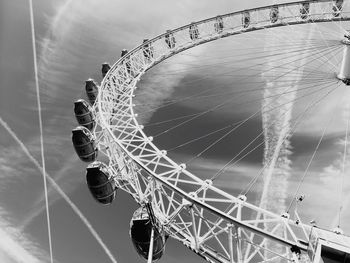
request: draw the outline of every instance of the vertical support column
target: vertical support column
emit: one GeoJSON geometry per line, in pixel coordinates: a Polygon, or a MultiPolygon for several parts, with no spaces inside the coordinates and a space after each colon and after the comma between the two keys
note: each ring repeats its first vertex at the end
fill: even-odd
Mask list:
{"type": "MultiPolygon", "coordinates": [[[[236,234],[236,241],[237,257],[237,261],[238,263],[242,263],[243,261],[242,249],[241,238],[241,230],[239,227],[235,226],[236,234]]],[[[242,203],[240,203],[238,204],[237,219],[240,220],[242,219],[242,203]]],[[[240,200],[245,201],[246,201],[246,197],[244,196],[240,196],[240,200]]]]}
{"type": "Polygon", "coordinates": [[[153,251],[154,235],[154,228],[152,225],[151,233],[150,244],[149,248],[148,257],[147,263],[152,263],[153,259],[152,261],[153,257],[153,251]]]}
{"type": "Polygon", "coordinates": [[[234,257],[233,252],[233,234],[232,229],[233,225],[232,224],[228,224],[228,237],[229,247],[230,259],[230,263],[234,263],[234,259],[232,258],[234,257]]]}
{"type": "Polygon", "coordinates": [[[193,209],[193,205],[191,208],[192,224],[193,233],[194,237],[195,245],[195,250],[198,251],[198,245],[199,247],[198,241],[197,230],[195,221],[195,217],[193,209]]]}
{"type": "MultiPolygon", "coordinates": [[[[344,44],[343,55],[342,61],[339,74],[337,76],[339,79],[343,81],[346,85],[350,85],[350,40],[348,39],[346,39],[341,42],[344,44]]],[[[345,36],[346,38],[346,35],[345,36]]]]}
{"type": "Polygon", "coordinates": [[[243,262],[242,253],[241,235],[241,229],[238,227],[236,227],[236,240],[237,256],[237,261],[238,263],[242,263],[243,262]]]}

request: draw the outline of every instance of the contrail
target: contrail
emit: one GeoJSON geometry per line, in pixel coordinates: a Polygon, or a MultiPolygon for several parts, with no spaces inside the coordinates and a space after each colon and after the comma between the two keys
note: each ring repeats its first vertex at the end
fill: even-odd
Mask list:
{"type": "Polygon", "coordinates": [[[40,147],[42,166],[42,171],[44,186],[45,203],[47,223],[48,237],[49,242],[50,262],[53,263],[52,239],[51,234],[51,226],[49,208],[48,200],[47,185],[46,181],[47,177],[45,173],[46,171],[45,164],[44,147],[43,132],[42,115],[40,95],[38,72],[37,60],[36,45],[35,31],[34,20],[33,7],[32,0],[29,0],[30,22],[31,27],[32,43],[33,54],[34,68],[34,72],[36,92],[37,103],[38,113],[39,126],[40,136],[40,147]]]}
{"type": "MultiPolygon", "coordinates": [[[[24,228],[31,223],[33,219],[40,215],[43,210],[45,209],[45,205],[43,205],[45,198],[44,194],[41,194],[41,195],[35,202],[33,206],[33,210],[31,214],[22,222],[22,227],[24,228]]],[[[55,178],[57,182],[62,178],[64,174],[66,174],[68,170],[72,168],[71,166],[75,163],[77,159],[76,154],[73,154],[73,155],[67,158],[66,157],[65,165],[55,174],[55,178]]],[[[50,206],[59,199],[59,195],[52,195],[54,194],[54,190],[52,186],[51,186],[49,187],[48,188],[48,193],[50,197],[49,202],[49,206],[50,206]]]]}
{"type": "MultiPolygon", "coordinates": [[[[331,224],[331,228],[333,229],[337,227],[342,227],[341,221],[342,215],[347,207],[349,206],[349,202],[350,194],[343,195],[347,192],[345,192],[344,177],[347,173],[349,167],[348,166],[349,152],[347,149],[347,144],[349,144],[348,140],[349,136],[348,134],[349,130],[350,108],[350,102],[347,102],[343,110],[343,119],[347,126],[346,131],[344,142],[340,143],[345,146],[339,153],[340,158],[338,159],[332,164],[333,168],[333,173],[330,173],[330,175],[335,181],[337,185],[340,180],[340,187],[338,199],[334,202],[337,206],[338,210],[331,224]],[[339,176],[339,180],[335,179],[339,176]]],[[[348,93],[343,96],[348,99],[348,93]]],[[[327,171],[327,167],[325,170],[327,171]]]]}
{"type": "MultiPolygon", "coordinates": [[[[299,74],[292,74],[293,80],[288,74],[280,79],[286,79],[286,85],[282,86],[278,86],[278,84],[274,83],[274,79],[285,72],[284,69],[277,67],[276,62],[267,61],[267,68],[276,68],[267,74],[263,72],[262,77],[267,82],[263,92],[262,110],[263,133],[264,131],[265,145],[263,163],[267,168],[264,172],[263,176],[264,180],[262,193],[259,206],[275,213],[282,213],[286,210],[286,206],[285,202],[287,197],[287,181],[290,175],[291,163],[290,157],[291,153],[290,130],[293,106],[293,102],[287,102],[296,100],[297,90],[303,73],[304,67],[299,65],[305,65],[305,58],[300,57],[300,60],[293,63],[292,66],[296,69],[293,73],[297,72],[299,74]],[[270,95],[279,94],[281,90],[287,88],[295,91],[279,97],[272,105],[270,95]],[[270,108],[275,107],[280,106],[275,110],[271,111],[270,108]],[[274,125],[268,125],[273,121],[274,125]]],[[[274,243],[266,246],[271,246],[283,253],[283,247],[274,243]]],[[[267,43],[275,46],[276,40],[274,36],[269,35],[272,40],[267,43]]],[[[311,30],[306,38],[303,38],[307,41],[311,36],[311,30]]],[[[266,225],[267,229],[271,231],[270,226],[266,225]]],[[[265,48],[269,45],[264,47],[267,52],[270,52],[265,48]]],[[[282,40],[277,40],[280,44],[282,40]]]]}
{"type": "MultiPolygon", "coordinates": [[[[184,77],[188,74],[190,67],[186,63],[190,64],[196,61],[196,58],[191,57],[187,56],[182,56],[180,57],[176,57],[172,59],[170,64],[166,63],[161,67],[157,68],[156,74],[149,73],[148,79],[151,79],[151,82],[145,81],[144,83],[140,83],[141,88],[135,92],[136,96],[134,99],[136,106],[135,112],[139,113],[138,119],[139,123],[144,124],[148,122],[151,118],[158,108],[162,106],[165,100],[169,98],[174,92],[176,87],[180,85],[184,77]],[[172,75],[169,71],[179,71],[184,73],[172,75]],[[142,92],[142,96],[137,96],[137,92],[142,92]]],[[[204,50],[200,47],[196,47],[196,55],[200,54],[204,50]]]]}
{"type": "MultiPolygon", "coordinates": [[[[62,197],[68,204],[83,222],[102,248],[113,263],[117,263],[116,259],[114,257],[106,245],[102,240],[98,234],[87,219],[78,208],[64,192],[56,183],[51,176],[47,173],[46,174],[49,181],[55,189],[62,197]]],[[[0,117],[0,123],[8,132],[19,145],[24,152],[27,156],[38,169],[41,173],[42,172],[42,168],[38,162],[31,154],[28,149],[12,130],[4,120],[0,117]]]]}

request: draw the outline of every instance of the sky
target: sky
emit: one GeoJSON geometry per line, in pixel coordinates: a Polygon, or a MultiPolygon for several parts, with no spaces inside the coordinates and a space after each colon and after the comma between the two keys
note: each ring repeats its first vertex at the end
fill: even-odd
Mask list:
{"type": "MultiPolygon", "coordinates": [[[[46,171],[56,183],[54,187],[48,180],[53,255],[55,262],[144,262],[134,250],[129,235],[129,223],[137,204],[124,192],[118,191],[116,200],[109,207],[101,206],[92,199],[85,182],[85,164],[78,159],[71,143],[71,129],[77,126],[73,111],[73,101],[84,97],[84,81],[91,77],[101,82],[100,65],[106,61],[113,63],[118,59],[123,48],[130,49],[138,45],[146,38],[151,38],[163,32],[200,19],[271,3],[273,1],[191,0],[172,1],[168,0],[141,1],[97,0],[35,0],[33,4],[39,68],[39,80],[43,119],[46,171]],[[58,192],[58,188],[66,194],[65,198],[58,192]]],[[[243,119],[262,108],[262,101],[267,102],[270,94],[267,88],[274,85],[274,77],[282,73],[283,69],[266,70],[279,64],[272,56],[263,59],[257,73],[236,71],[257,63],[257,53],[272,54],[271,47],[278,45],[281,51],[289,42],[287,38],[297,32],[300,45],[314,39],[341,39],[338,26],[323,26],[316,28],[311,26],[272,30],[213,42],[184,52],[155,67],[141,79],[139,92],[146,92],[136,100],[139,121],[145,125],[147,133],[156,137],[155,142],[160,148],[168,150],[170,156],[179,162],[186,162],[219,137],[216,135],[182,147],[174,148],[194,138],[243,119]],[[151,124],[207,110],[228,99],[231,103],[221,108],[163,135],[155,136],[180,121],[156,125],[151,124]],[[262,83],[261,90],[247,95],[214,96],[243,88],[252,89],[262,83]],[[202,90],[208,90],[201,99],[182,99],[194,95],[198,96],[202,90]],[[167,107],[157,108],[174,99],[181,101],[167,107]]],[[[321,227],[331,229],[337,225],[336,215],[339,207],[339,197],[343,202],[342,223],[350,218],[348,196],[350,181],[345,175],[341,196],[340,186],[345,133],[348,114],[349,92],[343,86],[340,91],[330,95],[311,112],[298,127],[294,135],[281,145],[276,138],[282,138],[286,132],[282,127],[293,127],[292,118],[303,111],[309,100],[301,100],[282,119],[283,124],[274,121],[278,114],[266,114],[252,119],[239,129],[189,164],[190,170],[204,179],[209,178],[256,136],[261,132],[271,137],[264,149],[260,148],[226,171],[214,184],[235,195],[239,194],[259,171],[264,163],[275,159],[276,165],[275,176],[267,195],[272,195],[278,191],[280,201],[267,196],[271,206],[263,205],[279,214],[289,203],[312,155],[331,113],[335,115],[324,136],[308,174],[301,188],[307,197],[300,207],[300,213],[305,222],[315,219],[321,227]],[[280,147],[284,153],[278,157],[273,155],[275,147],[280,147]]],[[[35,89],[28,0],[0,0],[0,146],[0,262],[48,262],[49,251],[41,171],[39,125],[35,89]]],[[[161,262],[204,262],[199,257],[176,241],[170,239],[161,262]]],[[[298,78],[302,78],[318,64],[308,63],[309,67],[302,67],[304,57],[300,55],[293,65],[301,68],[288,83],[297,88],[298,78]]],[[[264,189],[260,179],[248,195],[252,202],[258,204],[264,189]]],[[[323,65],[319,70],[323,75],[332,78],[335,69],[323,65]]],[[[330,54],[316,61],[331,61],[339,66],[338,59],[330,54]]],[[[342,227],[346,234],[350,234],[350,225],[343,223],[342,227]]],[[[281,52],[285,62],[292,58],[281,52]]],[[[320,92],[310,98],[316,99],[325,92],[320,92]]],[[[291,93],[289,99],[298,95],[291,93]]],[[[277,105],[286,103],[280,100],[277,105]]],[[[347,161],[344,170],[349,166],[347,161]]]]}

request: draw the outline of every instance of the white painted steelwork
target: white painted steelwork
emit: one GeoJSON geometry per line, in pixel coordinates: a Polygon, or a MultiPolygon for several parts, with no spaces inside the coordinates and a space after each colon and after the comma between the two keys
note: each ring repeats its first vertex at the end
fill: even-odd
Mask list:
{"type": "Polygon", "coordinates": [[[266,248],[264,240],[269,239],[269,244],[281,244],[298,252],[307,252],[309,226],[298,224],[286,217],[267,211],[248,202],[245,197],[235,197],[216,187],[209,180],[203,181],[187,170],[185,165],[178,164],[168,157],[166,152],[159,149],[152,142],[152,138],[146,135],[136,119],[133,107],[133,98],[137,83],[145,72],[158,63],[182,51],[204,43],[225,37],[268,28],[299,24],[350,20],[348,4],[341,7],[331,0],[318,0],[320,1],[297,2],[263,7],[222,15],[197,22],[169,31],[146,42],[129,52],[115,63],[104,78],[96,102],[93,107],[96,118],[96,125],[94,132],[98,142],[100,152],[108,158],[110,170],[114,173],[115,184],[119,188],[131,194],[137,203],[151,202],[155,215],[168,234],[182,243],[210,262],[270,262],[278,257],[286,261],[299,261],[298,253],[292,253],[288,248],[284,254],[274,251],[273,247],[266,248]],[[265,230],[264,224],[273,225],[271,233],[265,230]],[[230,210],[222,209],[222,204],[232,205],[230,210]],[[272,253],[263,253],[267,249],[272,253]]]}

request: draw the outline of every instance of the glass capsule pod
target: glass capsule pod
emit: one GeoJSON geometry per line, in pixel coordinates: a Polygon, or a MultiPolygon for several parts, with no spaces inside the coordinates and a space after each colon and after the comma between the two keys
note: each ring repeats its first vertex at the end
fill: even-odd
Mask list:
{"type": "Polygon", "coordinates": [[[139,207],[134,213],[130,223],[130,235],[133,244],[138,254],[147,260],[149,251],[151,235],[152,227],[154,230],[154,234],[153,253],[152,260],[155,261],[160,259],[164,252],[166,240],[165,233],[160,227],[153,226],[146,208],[144,207],[139,207]]]}
{"type": "Polygon", "coordinates": [[[215,30],[215,32],[220,33],[222,32],[224,28],[224,24],[223,19],[222,17],[218,16],[216,19],[214,26],[215,30]]]}
{"type": "Polygon", "coordinates": [[[300,15],[301,19],[305,20],[306,19],[309,17],[310,7],[310,3],[302,3],[300,9],[300,15]]]}
{"type": "Polygon", "coordinates": [[[333,12],[333,16],[335,17],[339,17],[340,14],[342,10],[343,6],[343,0],[334,0],[333,2],[333,6],[332,8],[333,12]]]}
{"type": "Polygon", "coordinates": [[[279,11],[278,6],[273,6],[270,10],[270,19],[271,23],[276,23],[278,21],[279,17],[279,11]]]}
{"type": "Polygon", "coordinates": [[[80,99],[74,102],[74,110],[75,116],[79,125],[83,126],[87,128],[91,131],[93,128],[95,123],[94,116],[92,112],[91,105],[90,107],[89,103],[82,99],[80,99]]]}
{"type": "Polygon", "coordinates": [[[193,41],[199,38],[199,33],[198,26],[192,23],[189,27],[189,31],[190,39],[193,41]]]}
{"type": "MultiPolygon", "coordinates": [[[[124,61],[128,74],[131,74],[131,65],[130,61],[127,60],[129,59],[125,59],[125,63],[124,61]]],[[[123,49],[121,53],[121,58],[125,56],[128,52],[128,51],[127,49],[123,49]]]]}
{"type": "Polygon", "coordinates": [[[102,64],[101,73],[102,71],[102,77],[104,78],[110,69],[111,67],[109,63],[106,62],[102,64]]]}
{"type": "Polygon", "coordinates": [[[246,11],[242,13],[242,24],[243,28],[248,28],[250,24],[250,13],[247,11],[246,11]]]}
{"type": "Polygon", "coordinates": [[[86,84],[85,87],[87,96],[92,106],[95,102],[98,94],[98,87],[94,79],[89,78],[91,79],[86,80],[86,84]]]}
{"type": "Polygon", "coordinates": [[[90,131],[86,127],[82,126],[78,126],[78,127],[72,130],[72,139],[73,145],[77,154],[82,161],[87,162],[92,162],[96,160],[97,156],[98,150],[96,146],[94,137],[90,131]]]}
{"type": "Polygon", "coordinates": [[[114,183],[114,179],[111,172],[109,170],[107,165],[99,161],[95,161],[88,166],[86,170],[86,181],[89,189],[92,195],[96,201],[102,204],[107,205],[112,203],[115,198],[117,189],[114,183]]]}
{"type": "Polygon", "coordinates": [[[176,41],[174,36],[169,29],[168,31],[167,29],[165,36],[165,41],[167,45],[170,49],[175,47],[176,41]]]}
{"type": "Polygon", "coordinates": [[[143,53],[144,57],[148,60],[152,58],[153,58],[154,54],[154,51],[152,46],[150,45],[152,44],[144,44],[148,42],[148,39],[144,39],[143,42],[144,43],[143,48],[143,53]]]}

